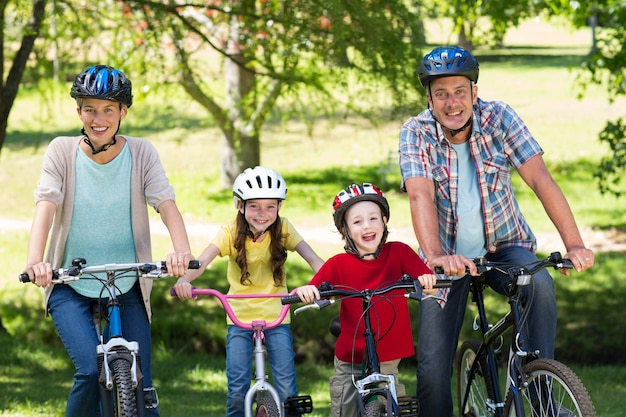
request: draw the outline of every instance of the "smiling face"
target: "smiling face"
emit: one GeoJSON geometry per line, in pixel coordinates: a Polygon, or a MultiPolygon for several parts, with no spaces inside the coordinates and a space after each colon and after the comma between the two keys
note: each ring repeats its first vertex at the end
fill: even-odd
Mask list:
{"type": "Polygon", "coordinates": [[[244,203],[239,201],[238,206],[239,210],[244,216],[253,235],[259,235],[264,232],[276,221],[282,201],[275,199],[255,199],[245,201],[245,211],[244,208],[244,203]]]}
{"type": "Polygon", "coordinates": [[[366,255],[365,259],[374,258],[374,254],[377,250],[383,237],[387,219],[383,216],[379,205],[371,201],[363,201],[355,204],[346,211],[344,220],[347,228],[347,232],[352,240],[356,249],[360,256],[366,255]]]}
{"type": "Polygon", "coordinates": [[[127,110],[126,106],[114,101],[91,98],[85,98],[80,100],[77,110],[79,117],[83,124],[86,133],[89,139],[94,145],[97,148],[110,142],[118,130],[121,120],[126,116],[127,110]]]}
{"type": "Polygon", "coordinates": [[[451,136],[449,130],[461,129],[472,116],[472,106],[476,103],[477,97],[477,85],[472,86],[470,80],[464,76],[450,76],[437,78],[430,82],[429,88],[427,94],[428,102],[436,120],[446,128],[446,137],[453,143],[462,143],[467,139],[465,135],[458,137],[451,136]]]}

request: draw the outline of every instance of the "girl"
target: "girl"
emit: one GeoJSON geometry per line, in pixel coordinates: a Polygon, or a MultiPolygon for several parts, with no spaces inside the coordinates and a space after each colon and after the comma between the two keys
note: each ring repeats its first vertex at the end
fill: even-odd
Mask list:
{"type": "MultiPolygon", "coordinates": [[[[310,281],[309,285],[297,288],[297,292],[303,302],[310,303],[319,298],[318,287],[323,281],[337,287],[347,287],[355,290],[374,289],[399,280],[404,273],[418,278],[425,290],[430,290],[437,279],[412,248],[401,242],[387,242],[387,223],[390,212],[388,203],[383,193],[373,184],[365,183],[361,185],[354,184],[337,194],[333,202],[333,216],[335,224],[345,242],[345,253],[336,255],[329,259],[310,281]]],[[[356,389],[353,385],[353,377],[360,377],[365,345],[362,317],[362,302],[360,298],[349,299],[342,299],[340,310],[340,333],[335,347],[334,374],[330,379],[331,416],[357,416],[358,405],[356,389]]],[[[401,359],[414,355],[414,348],[408,308],[401,289],[388,294],[388,302],[372,303],[372,317],[376,317],[378,330],[376,336],[383,335],[377,342],[377,350],[381,363],[381,373],[393,374],[398,382],[398,366],[401,359]]],[[[396,383],[398,396],[406,396],[404,385],[396,383]]],[[[424,293],[431,294],[432,290],[424,293]]]]}
{"type": "MultiPolygon", "coordinates": [[[[298,252],[309,264],[314,271],[318,271],[324,262],[302,238],[286,218],[281,218],[278,214],[287,191],[284,179],[273,169],[258,166],[252,169],[248,168],[236,178],[233,187],[234,202],[238,212],[234,222],[224,225],[213,240],[198,258],[206,268],[216,256],[229,256],[227,276],[230,287],[229,294],[246,293],[288,293],[284,268],[288,250],[298,252]]],[[[228,382],[227,417],[244,417],[244,399],[251,382],[251,359],[253,349],[252,332],[238,328],[229,319],[226,346],[226,370],[228,382]]],[[[288,315],[283,324],[273,329],[265,331],[267,351],[274,383],[283,402],[289,397],[297,395],[292,339],[288,315]]],[[[231,300],[231,305],[237,317],[246,322],[262,319],[272,321],[278,316],[282,307],[279,298],[231,300]]],[[[191,298],[191,282],[201,274],[202,270],[190,270],[179,279],[174,288],[179,297],[191,298]]]]}

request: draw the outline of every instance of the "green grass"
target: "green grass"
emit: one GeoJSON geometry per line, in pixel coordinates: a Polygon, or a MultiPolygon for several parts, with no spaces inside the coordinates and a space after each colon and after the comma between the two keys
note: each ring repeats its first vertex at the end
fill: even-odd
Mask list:
{"type": "MultiPolygon", "coordinates": [[[[11,217],[14,227],[0,228],[0,257],[4,273],[0,275],[0,317],[11,335],[0,334],[0,416],[61,416],[72,375],[72,365],[58,341],[51,320],[42,318],[41,291],[16,279],[25,261],[28,234],[27,228],[33,213],[32,191],[37,182],[43,153],[49,140],[58,135],[78,133],[78,120],[65,85],[45,90],[22,90],[9,120],[9,136],[0,156],[0,194],[3,204],[2,218],[11,217]]],[[[626,231],[626,215],[622,201],[598,194],[591,173],[605,150],[596,139],[606,120],[623,114],[624,100],[610,106],[600,88],[591,88],[583,100],[578,100],[571,66],[577,66],[587,50],[590,35],[584,31],[571,32],[529,22],[509,35],[506,50],[476,52],[482,67],[478,91],[484,99],[501,99],[511,104],[526,121],[544,149],[546,161],[564,191],[581,227],[602,230],[614,227],[626,231]],[[552,46],[540,45],[548,39],[552,46]]],[[[335,193],[351,182],[380,181],[380,168],[386,164],[389,154],[395,157],[399,129],[407,114],[374,125],[355,116],[338,121],[316,119],[311,136],[303,122],[270,119],[262,136],[262,163],[277,169],[285,177],[289,189],[288,198],[281,213],[293,221],[322,256],[327,257],[341,250],[340,237],[325,238],[331,228],[330,203],[335,193]]],[[[626,286],[618,272],[625,268],[624,252],[597,253],[597,264],[591,271],[556,280],[560,316],[558,346],[588,388],[601,417],[620,417],[626,407],[626,347],[626,337],[621,300],[626,299],[626,286]],[[590,366],[609,359],[613,365],[590,366]]],[[[230,220],[234,214],[230,192],[221,188],[219,177],[220,133],[201,109],[176,88],[171,88],[140,96],[124,123],[124,133],[149,138],[157,147],[176,192],[179,205],[190,227],[193,250],[199,253],[213,236],[197,234],[197,228],[230,220]]],[[[157,336],[153,371],[162,401],[161,415],[219,415],[224,413],[225,379],[222,351],[223,312],[209,302],[185,303],[167,297],[168,282],[156,283],[153,298],[155,317],[153,328],[157,336]]],[[[326,335],[327,316],[293,320],[298,358],[299,392],[314,395],[315,416],[328,416],[327,380],[331,372],[327,362],[332,352],[332,340],[326,335]],[[324,339],[324,350],[313,344],[324,339]]],[[[411,237],[407,197],[398,191],[399,173],[391,170],[386,191],[391,207],[391,236],[411,237]]],[[[549,233],[555,230],[531,191],[516,178],[516,189],[523,212],[536,232],[549,233]]],[[[288,265],[291,286],[307,282],[311,274],[302,261],[292,255],[288,265]]],[[[217,261],[201,278],[205,285],[223,285],[224,261],[217,261]]],[[[154,234],[154,258],[163,258],[170,245],[165,236],[154,234]]],[[[414,388],[414,364],[407,364],[401,378],[411,392],[414,388]]],[[[495,311],[503,300],[491,299],[495,311]]],[[[540,241],[542,252],[554,250],[540,241]]],[[[469,335],[469,315],[464,337],[469,335]]],[[[446,41],[433,36],[433,42],[446,41]]]]}

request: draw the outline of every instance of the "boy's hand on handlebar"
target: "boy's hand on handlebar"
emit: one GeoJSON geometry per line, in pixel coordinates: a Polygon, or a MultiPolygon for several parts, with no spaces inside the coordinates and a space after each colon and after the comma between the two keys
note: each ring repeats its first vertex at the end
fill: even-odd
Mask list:
{"type": "Polygon", "coordinates": [[[437,289],[433,288],[437,281],[437,276],[433,274],[425,274],[417,278],[421,285],[423,290],[423,294],[429,295],[433,295],[437,293],[437,289]]]}
{"type": "Polygon", "coordinates": [[[185,252],[172,252],[167,254],[166,260],[166,264],[167,268],[169,274],[179,277],[183,276],[186,272],[190,261],[194,259],[191,253],[185,252]]]}
{"type": "Polygon", "coordinates": [[[466,275],[469,271],[469,275],[479,275],[475,264],[472,259],[470,259],[462,255],[454,254],[452,255],[444,255],[438,256],[428,259],[428,266],[433,270],[437,267],[441,267],[443,270],[445,275],[452,276],[457,276],[461,277],[466,275]]]}
{"type": "Polygon", "coordinates": [[[27,266],[27,268],[23,271],[28,274],[31,282],[39,287],[46,287],[51,284],[53,273],[53,271],[50,263],[40,262],[35,264],[27,266]]]}
{"type": "MultiPolygon", "coordinates": [[[[565,256],[565,258],[569,259],[573,264],[577,272],[581,272],[593,266],[595,260],[593,251],[584,247],[577,247],[569,250],[565,256]]],[[[565,275],[569,276],[569,269],[562,269],[559,271],[565,275]]]]}
{"type": "Polygon", "coordinates": [[[318,289],[313,285],[307,285],[296,288],[296,292],[302,301],[304,303],[308,304],[313,303],[315,299],[320,299],[320,295],[318,289]]]}

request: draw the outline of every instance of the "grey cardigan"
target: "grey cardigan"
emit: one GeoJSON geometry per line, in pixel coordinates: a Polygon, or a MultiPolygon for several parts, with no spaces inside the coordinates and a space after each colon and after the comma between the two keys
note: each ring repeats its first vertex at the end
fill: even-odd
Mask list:
{"type": "MultiPolygon", "coordinates": [[[[75,165],[76,155],[82,136],[77,137],[57,137],[50,144],[45,154],[39,182],[34,194],[36,203],[43,200],[53,202],[57,207],[49,237],[48,248],[45,259],[54,269],[66,266],[61,264],[73,211],[75,184],[75,165]]],[[[152,262],[149,219],[147,205],[151,206],[156,210],[165,201],[175,199],[174,190],[170,183],[160,162],[158,153],[152,144],[144,139],[125,136],[132,158],[131,185],[131,219],[138,262],[152,262]]],[[[151,318],[150,296],[152,280],[140,279],[140,286],[148,318],[151,318]]],[[[49,286],[45,292],[46,313],[49,298],[53,286],[49,286]]]]}

